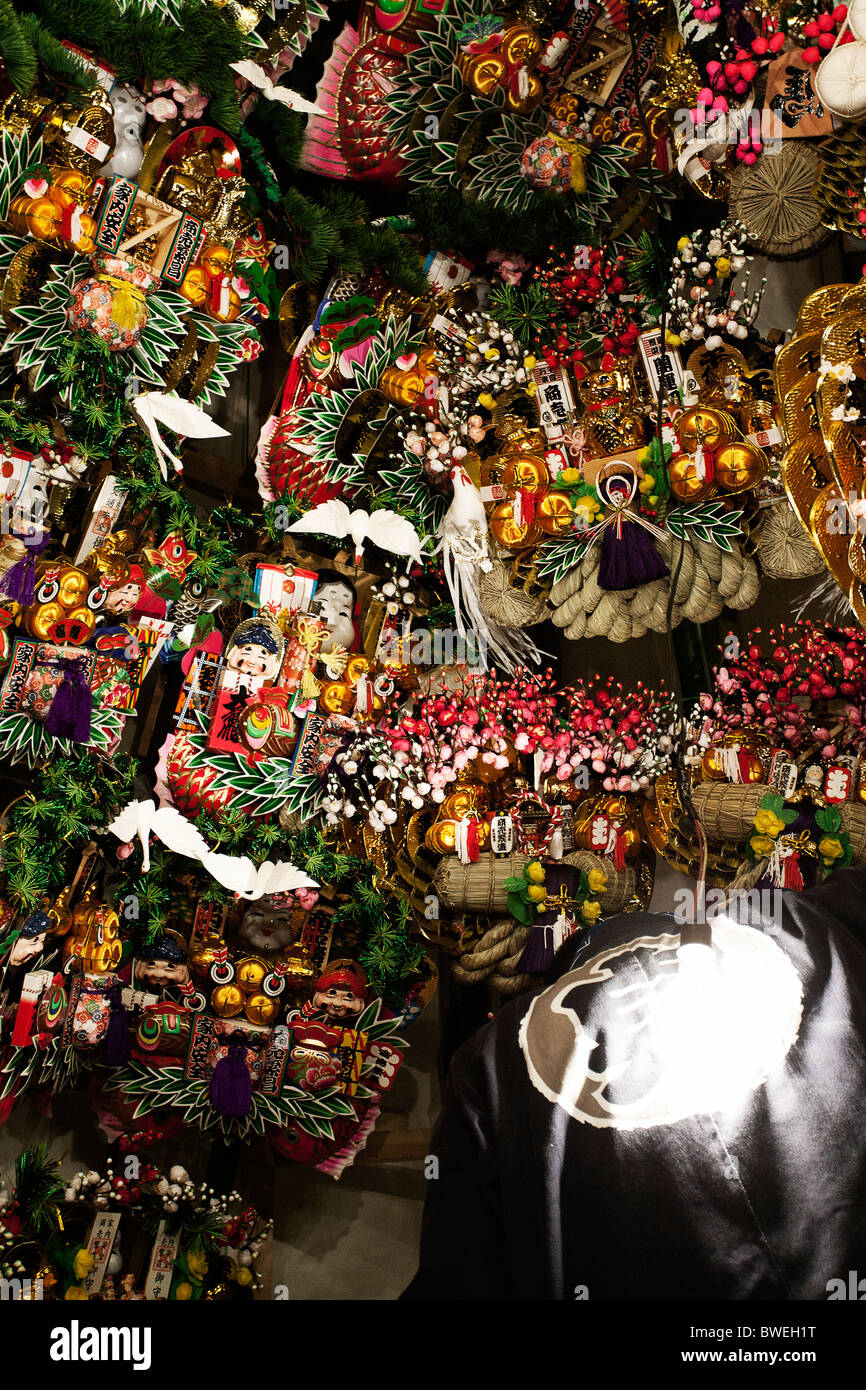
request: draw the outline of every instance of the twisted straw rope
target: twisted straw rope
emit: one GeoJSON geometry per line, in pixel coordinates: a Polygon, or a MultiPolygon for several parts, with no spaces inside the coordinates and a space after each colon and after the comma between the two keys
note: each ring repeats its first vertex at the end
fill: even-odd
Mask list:
{"type": "MultiPolygon", "coordinates": [[[[667,609],[672,579],[670,575],[635,588],[619,591],[602,591],[597,579],[601,553],[595,545],[575,568],[551,589],[552,622],[565,630],[565,636],[571,640],[600,635],[619,643],[644,635],[648,630],[667,631],[667,609]]],[[[684,618],[700,624],[717,617],[725,606],[738,610],[751,607],[758,595],[760,582],[756,564],[740,551],[724,552],[708,541],[686,539],[682,563],[675,591],[671,622],[675,628],[684,618]]],[[[668,533],[656,544],[667,562],[672,554],[672,538],[668,533]]]]}

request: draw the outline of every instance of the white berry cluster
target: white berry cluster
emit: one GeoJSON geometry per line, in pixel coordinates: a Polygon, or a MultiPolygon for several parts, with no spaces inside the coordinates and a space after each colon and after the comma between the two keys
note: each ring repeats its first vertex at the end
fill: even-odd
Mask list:
{"type": "Polygon", "coordinates": [[[685,342],[705,345],[710,351],[722,347],[726,336],[737,341],[746,339],[759,311],[765,280],[756,291],[750,293],[750,271],[738,286],[736,278],[752,258],[746,255],[742,233],[737,223],[730,223],[706,232],[699,230],[680,239],[673,262],[673,275],[668,294],[669,327],[685,342]]]}

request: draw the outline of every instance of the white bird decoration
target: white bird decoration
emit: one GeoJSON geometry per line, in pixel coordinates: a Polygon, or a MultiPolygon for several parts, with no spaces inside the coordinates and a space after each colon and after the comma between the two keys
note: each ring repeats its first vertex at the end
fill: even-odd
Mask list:
{"type": "Polygon", "coordinates": [[[442,553],[444,572],[454,607],[457,632],[466,639],[466,619],[479,637],[476,646],[480,668],[486,671],[488,649],[506,671],[513,671],[516,665],[529,660],[537,664],[541,655],[535,643],[521,630],[507,628],[487,618],[481,606],[479,575],[492,569],[487,539],[488,531],[486,514],[480,492],[462,466],[456,464],[451,475],[454,492],[453,500],[439,527],[439,540],[435,553],[442,553]]]}
{"type": "Polygon", "coordinates": [[[393,511],[385,509],[370,513],[363,510],[351,511],[345,503],[336,498],[318,505],[287,528],[290,532],[327,535],[340,539],[351,536],[355,547],[355,564],[359,565],[363,556],[364,543],[368,541],[389,552],[421,562],[421,540],[410,522],[393,511]]]}
{"type": "Polygon", "coordinates": [[[251,60],[244,60],[230,64],[230,68],[259,90],[267,100],[276,101],[299,113],[324,115],[322,108],[302,97],[291,89],[274,84],[261,67],[251,60]]]}
{"type": "Polygon", "coordinates": [[[167,479],[166,459],[170,459],[176,470],[182,472],[183,465],[180,459],[170,451],[159,433],[158,423],[183,437],[200,438],[227,436],[229,431],[214,423],[203,410],[174,393],[152,391],[137,395],[131,402],[133,412],[147,431],[157,455],[163,479],[167,479]]]}
{"type": "Polygon", "coordinates": [[[138,837],[143,851],[142,871],[147,874],[150,868],[149,838],[152,833],[171,851],[186,857],[199,860],[217,882],[238,895],[249,900],[298,888],[317,888],[318,884],[294,865],[281,861],[274,863],[267,861],[257,868],[247,856],[239,857],[213,852],[201,832],[173,807],[157,808],[153,800],[130,802],[108,826],[108,830],[124,843],[138,837]]]}

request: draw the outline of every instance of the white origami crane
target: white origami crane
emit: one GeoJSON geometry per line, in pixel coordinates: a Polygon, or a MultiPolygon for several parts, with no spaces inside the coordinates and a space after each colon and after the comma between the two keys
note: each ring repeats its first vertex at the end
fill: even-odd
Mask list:
{"type": "Polygon", "coordinates": [[[153,391],[137,395],[131,402],[132,410],[148,433],[158,458],[163,479],[167,479],[166,459],[170,459],[177,471],[182,471],[182,461],[170,451],[159,433],[158,423],[183,437],[200,438],[226,436],[230,432],[214,423],[203,410],[174,393],[153,391]]]}
{"type": "Polygon", "coordinates": [[[355,565],[361,564],[365,540],[396,555],[407,556],[416,561],[421,561],[421,544],[419,536],[410,522],[393,511],[384,509],[370,514],[362,510],[351,511],[344,502],[334,499],[317,506],[287,528],[290,532],[322,534],[342,539],[350,535],[355,545],[355,565]]]}
{"type": "Polygon", "coordinates": [[[247,856],[240,857],[212,852],[203,836],[182,814],[172,807],[157,809],[154,800],[130,802],[108,826],[109,831],[126,843],[137,836],[141,843],[143,852],[142,870],[147,873],[150,867],[149,835],[154,834],[170,851],[199,861],[220,884],[245,899],[254,900],[268,894],[280,893],[298,888],[317,888],[318,884],[290,863],[267,861],[257,868],[247,856]]]}
{"type": "Polygon", "coordinates": [[[300,113],[319,114],[326,114],[321,107],[305,99],[290,89],[274,84],[261,67],[250,59],[230,64],[232,69],[260,91],[267,100],[277,101],[300,113]]]}

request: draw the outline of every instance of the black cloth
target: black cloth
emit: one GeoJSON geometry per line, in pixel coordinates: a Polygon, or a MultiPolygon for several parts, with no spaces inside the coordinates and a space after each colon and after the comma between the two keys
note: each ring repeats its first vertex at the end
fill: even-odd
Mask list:
{"type": "Polygon", "coordinates": [[[828,1281],[866,1265],[866,869],[839,870],[812,890],[782,894],[778,920],[751,923],[785,953],[802,985],[802,1013],[796,1040],[762,1084],[748,1090],[737,1105],[643,1128],[598,1127],[574,1117],[533,1084],[518,1034],[534,1000],[547,1033],[533,1044],[547,1072],[571,1061],[576,1079],[556,1094],[574,1094],[582,1074],[573,1015],[594,1043],[590,1061],[594,1071],[625,1069],[604,1094],[630,1109],[653,1082],[651,1028],[630,1038],[622,1004],[652,989],[677,966],[678,927],[670,914],[618,916],[565,943],[551,972],[560,982],[512,1001],[455,1055],[431,1147],[439,1166],[429,1164],[419,1270],[404,1299],[826,1299],[828,1281]],[[612,958],[612,978],[561,994],[564,979],[600,955],[630,942],[627,951],[612,958]],[[658,950],[658,938],[671,935],[674,944],[658,950]],[[654,948],[634,943],[638,937],[653,939],[654,948]],[[549,1009],[556,996],[562,1012],[549,1009]]]}

